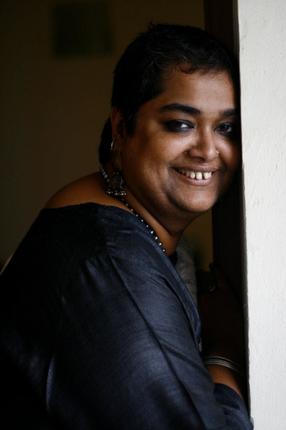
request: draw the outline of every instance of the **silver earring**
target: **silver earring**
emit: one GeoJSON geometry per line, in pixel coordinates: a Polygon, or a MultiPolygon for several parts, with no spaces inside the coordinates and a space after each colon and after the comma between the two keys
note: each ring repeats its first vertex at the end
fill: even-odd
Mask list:
{"type": "Polygon", "coordinates": [[[114,140],[112,140],[110,144],[110,151],[112,151],[114,146],[114,140]]]}
{"type": "Polygon", "coordinates": [[[127,195],[127,193],[125,189],[125,182],[122,176],[122,174],[120,170],[115,171],[110,177],[103,167],[101,167],[101,168],[101,173],[103,178],[105,182],[105,193],[110,196],[115,197],[123,197],[127,195]]]}

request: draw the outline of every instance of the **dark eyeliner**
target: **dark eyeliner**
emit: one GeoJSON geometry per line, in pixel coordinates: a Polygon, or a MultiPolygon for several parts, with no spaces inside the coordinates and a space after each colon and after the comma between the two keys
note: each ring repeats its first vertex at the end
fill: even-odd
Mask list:
{"type": "Polygon", "coordinates": [[[181,132],[183,133],[189,131],[194,128],[193,122],[192,124],[191,122],[184,120],[170,120],[164,122],[164,125],[167,130],[173,132],[181,132]]]}
{"type": "Polygon", "coordinates": [[[231,138],[236,136],[237,130],[237,125],[233,122],[226,122],[221,124],[217,127],[217,131],[224,136],[227,137],[231,138]]]}

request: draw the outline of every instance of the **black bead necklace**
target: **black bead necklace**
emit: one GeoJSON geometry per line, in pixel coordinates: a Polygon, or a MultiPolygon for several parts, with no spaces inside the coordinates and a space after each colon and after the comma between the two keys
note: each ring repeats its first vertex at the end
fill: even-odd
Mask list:
{"type": "MultiPolygon", "coordinates": [[[[110,186],[111,182],[111,179],[108,174],[104,169],[105,168],[101,167],[100,172],[103,178],[106,185],[106,189],[105,190],[106,194],[116,198],[124,204],[131,212],[137,219],[138,221],[144,225],[159,247],[163,252],[164,253],[166,253],[166,250],[158,235],[157,235],[155,231],[135,210],[128,202],[125,197],[126,193],[127,192],[122,192],[122,188],[120,188],[120,191],[119,191],[115,189],[112,191],[110,186]]],[[[121,187],[122,187],[122,181],[121,183],[121,187]]]]}

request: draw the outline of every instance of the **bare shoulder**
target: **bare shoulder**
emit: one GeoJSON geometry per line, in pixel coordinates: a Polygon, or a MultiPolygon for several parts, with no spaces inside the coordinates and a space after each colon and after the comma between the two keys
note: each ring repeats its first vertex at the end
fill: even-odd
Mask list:
{"type": "Polygon", "coordinates": [[[54,208],[80,204],[92,202],[99,203],[104,203],[104,192],[101,185],[101,179],[98,173],[94,173],[87,176],[80,178],[65,186],[57,192],[50,198],[45,206],[47,208],[54,208]]]}

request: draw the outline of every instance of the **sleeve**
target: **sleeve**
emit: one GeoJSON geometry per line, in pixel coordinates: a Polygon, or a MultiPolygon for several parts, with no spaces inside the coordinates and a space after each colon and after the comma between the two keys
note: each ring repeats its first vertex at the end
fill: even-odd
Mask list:
{"type": "Polygon", "coordinates": [[[70,264],[67,253],[54,237],[53,228],[44,216],[39,216],[0,276],[0,347],[1,415],[2,421],[8,423],[9,428],[27,428],[41,430],[54,430],[55,428],[46,411],[45,397],[46,393],[46,377],[50,360],[56,345],[61,315],[61,309],[59,287],[65,280],[65,275],[70,264]]]}
{"type": "Polygon", "coordinates": [[[62,296],[63,316],[60,339],[50,363],[47,384],[47,403],[50,414],[57,417],[63,428],[89,430],[96,428],[104,429],[165,430],[250,430],[251,426],[242,399],[232,391],[214,386],[202,362],[194,340],[189,320],[180,300],[163,269],[162,264],[153,252],[137,253],[129,247],[125,255],[102,251],[95,257],[82,261],[62,296]]]}
{"type": "Polygon", "coordinates": [[[227,418],[228,423],[235,429],[239,427],[240,423],[244,423],[245,428],[253,429],[253,425],[250,421],[246,407],[240,396],[233,390],[227,386],[222,384],[215,384],[215,396],[218,402],[222,407],[227,418]]]}

